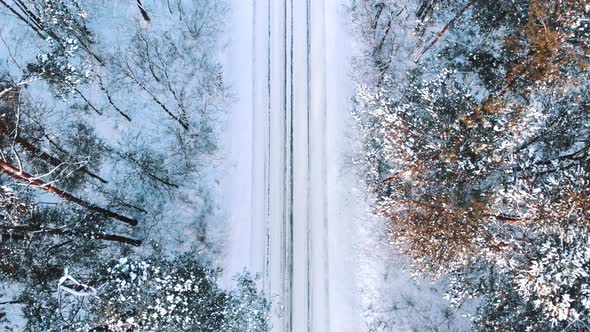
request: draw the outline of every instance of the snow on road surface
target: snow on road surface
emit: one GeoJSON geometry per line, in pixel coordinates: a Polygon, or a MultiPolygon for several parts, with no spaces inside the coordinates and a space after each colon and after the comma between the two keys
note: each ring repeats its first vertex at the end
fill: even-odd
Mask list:
{"type": "Polygon", "coordinates": [[[225,143],[229,161],[223,185],[230,228],[225,265],[226,275],[238,273],[245,268],[261,275],[260,285],[272,301],[277,312],[273,317],[274,331],[360,331],[360,317],[355,280],[354,247],[355,243],[354,200],[344,198],[353,185],[342,174],[342,156],[347,150],[345,134],[350,112],[349,101],[352,91],[347,73],[351,44],[344,25],[343,0],[232,0],[228,32],[229,40],[225,65],[226,77],[236,93],[236,102],[230,115],[225,143]]]}

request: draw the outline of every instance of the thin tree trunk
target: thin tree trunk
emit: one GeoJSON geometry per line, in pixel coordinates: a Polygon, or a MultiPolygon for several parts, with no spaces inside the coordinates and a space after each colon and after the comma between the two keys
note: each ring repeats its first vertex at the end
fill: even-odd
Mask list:
{"type": "Polygon", "coordinates": [[[426,17],[430,14],[433,8],[434,8],[435,0],[423,0],[419,8],[416,13],[416,15],[422,23],[424,21],[426,17]]]}
{"type": "Polygon", "coordinates": [[[152,99],[155,102],[161,107],[164,112],[168,114],[171,118],[178,122],[185,130],[189,130],[189,125],[184,121],[177,116],[172,113],[166,106],[141,84],[138,83],[139,85],[152,99]]]}
{"type": "Polygon", "coordinates": [[[127,208],[130,208],[142,213],[148,213],[145,209],[124,201],[120,198],[105,190],[101,188],[96,189],[99,190],[102,194],[106,196],[111,200],[112,200],[115,206],[119,205],[123,206],[127,208]]]}
{"type": "Polygon", "coordinates": [[[153,173],[148,172],[147,175],[151,177],[155,180],[165,185],[175,188],[179,189],[179,186],[166,180],[152,174],[153,173]]]}
{"type": "Polygon", "coordinates": [[[509,223],[515,225],[517,225],[521,223],[523,219],[517,216],[503,215],[493,215],[489,214],[486,216],[492,217],[499,221],[509,223]]]}
{"type": "Polygon", "coordinates": [[[102,115],[104,114],[94,106],[78,89],[73,90],[92,108],[97,114],[102,115]]]}
{"type": "Polygon", "coordinates": [[[127,155],[121,155],[122,157],[130,160],[131,161],[138,167],[145,171],[145,174],[155,180],[167,186],[169,186],[178,189],[179,187],[178,185],[173,183],[168,180],[162,178],[144,169],[141,165],[141,163],[130,154],[125,154],[127,155]]]}
{"type": "Polygon", "coordinates": [[[32,12],[30,10],[21,0],[15,0],[14,3],[24,12],[27,17],[31,19],[31,20],[40,30],[44,30],[42,24],[41,20],[32,12]]]}
{"type": "MultiPolygon", "coordinates": [[[[64,163],[62,161],[50,155],[38,148],[31,144],[23,138],[19,136],[12,137],[15,142],[22,146],[25,150],[47,162],[56,167],[64,163]]],[[[89,171],[86,167],[81,167],[80,171],[106,184],[108,181],[93,173],[89,171]]],[[[0,133],[4,133],[9,136],[9,132],[7,124],[4,121],[0,119],[0,133]]]]}
{"type": "Polygon", "coordinates": [[[502,90],[499,95],[501,97],[508,93],[514,86],[516,82],[525,69],[533,60],[536,55],[537,54],[533,52],[529,52],[525,59],[515,66],[515,67],[504,79],[502,83],[504,84],[508,82],[508,83],[502,90]]]}
{"type": "MultiPolygon", "coordinates": [[[[41,20],[20,0],[16,0],[17,5],[36,25],[40,30],[44,31],[54,38],[59,42],[60,40],[56,34],[51,31],[46,30],[42,25],[41,20]]],[[[98,61],[102,66],[103,62],[102,59],[96,55],[84,41],[73,30],[73,34],[80,43],[85,51],[98,61]]]]}
{"type": "MultiPolygon", "coordinates": [[[[390,32],[393,19],[393,18],[394,17],[390,16],[382,37],[377,45],[376,50],[376,54],[379,55],[380,55],[381,52],[384,44],[390,32]]],[[[377,61],[381,62],[381,59],[377,61]]]]}
{"type": "Polygon", "coordinates": [[[385,6],[383,3],[380,3],[375,6],[378,6],[378,10],[375,16],[374,20],[372,24],[372,29],[375,31],[378,25],[378,22],[385,6]]]}
{"type": "Polygon", "coordinates": [[[142,15],[142,16],[146,22],[150,22],[150,18],[142,3],[141,4],[141,0],[137,0],[137,4],[140,11],[142,15]]]}
{"type": "Polygon", "coordinates": [[[116,111],[128,121],[131,122],[131,118],[117,106],[115,105],[113,100],[112,100],[111,96],[106,88],[103,84],[102,80],[99,76],[99,85],[101,89],[105,94],[109,103],[116,111]]]}
{"type": "Polygon", "coordinates": [[[439,40],[443,37],[446,32],[454,23],[457,20],[477,1],[475,0],[470,0],[453,19],[450,20],[439,33],[437,36],[414,60],[416,63],[419,62],[423,55],[434,46],[438,43],[439,40]]]}
{"type": "Polygon", "coordinates": [[[512,80],[512,79],[516,74],[521,72],[522,68],[526,67],[528,62],[533,59],[536,54],[532,51],[530,51],[525,58],[517,63],[505,77],[502,82],[502,84],[504,84],[512,80]]]}
{"type": "Polygon", "coordinates": [[[0,3],[6,7],[8,9],[18,18],[35,31],[42,39],[43,39],[47,38],[41,32],[41,31],[14,9],[3,0],[0,0],[0,3]]]}
{"type": "Polygon", "coordinates": [[[394,175],[389,177],[381,182],[383,182],[383,184],[388,184],[393,182],[400,178],[403,174],[404,172],[402,171],[400,171],[394,175]]]}
{"type": "Polygon", "coordinates": [[[74,196],[51,185],[46,183],[43,181],[35,178],[29,174],[20,171],[14,167],[4,162],[0,162],[0,172],[20,181],[27,182],[46,191],[50,192],[64,199],[86,208],[93,211],[100,213],[133,226],[135,226],[139,223],[135,220],[112,211],[105,209],[74,196]]]}
{"type": "Polygon", "coordinates": [[[189,130],[189,125],[179,117],[173,114],[166,106],[141,84],[140,85],[140,86],[153,100],[155,102],[163,109],[165,113],[166,113],[172,118],[180,124],[185,130],[189,130]]]}
{"type": "MultiPolygon", "coordinates": [[[[20,8],[31,18],[31,21],[27,20],[24,16],[9,5],[3,0],[0,0],[0,4],[4,5],[7,8],[18,18],[31,28],[32,28],[44,41],[47,37],[40,32],[42,31],[57,41],[62,48],[66,48],[62,42],[62,39],[53,32],[51,30],[47,30],[38,23],[39,19],[32,13],[27,9],[20,8]]],[[[100,65],[104,65],[102,59],[92,52],[88,46],[76,35],[74,36],[79,40],[81,44],[83,49],[95,59],[99,62],[100,65]]]]}
{"type": "Polygon", "coordinates": [[[515,78],[504,88],[503,89],[498,96],[501,97],[502,97],[508,93],[514,86],[516,82],[517,79],[515,78]]]}
{"type": "Polygon", "coordinates": [[[133,71],[127,62],[124,64],[127,68],[127,76],[131,79],[145,92],[151,97],[153,101],[159,105],[163,111],[180,124],[185,130],[189,130],[189,124],[184,121],[174,114],[168,109],[164,103],[163,103],[147,89],[147,87],[143,84],[134,76],[133,71]]]}
{"type": "Polygon", "coordinates": [[[142,240],[133,239],[128,237],[118,235],[101,233],[86,233],[60,229],[54,229],[38,228],[27,226],[6,226],[0,225],[0,230],[5,232],[0,234],[0,238],[9,238],[13,240],[24,240],[35,235],[35,233],[59,236],[93,237],[101,240],[118,242],[138,247],[142,244],[142,240]],[[11,233],[16,231],[18,234],[11,233]]]}

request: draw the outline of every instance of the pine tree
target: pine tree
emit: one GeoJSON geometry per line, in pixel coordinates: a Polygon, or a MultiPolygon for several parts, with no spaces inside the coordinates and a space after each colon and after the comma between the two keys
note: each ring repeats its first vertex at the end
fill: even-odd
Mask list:
{"type": "Polygon", "coordinates": [[[241,276],[235,289],[228,291],[223,290],[216,284],[220,271],[208,269],[191,256],[186,255],[171,259],[156,254],[149,257],[134,259],[122,258],[98,269],[90,276],[80,280],[75,276],[70,277],[73,282],[63,285],[73,292],[61,292],[59,296],[49,295],[35,305],[27,308],[30,328],[34,330],[53,331],[61,331],[65,329],[77,331],[128,331],[132,330],[155,331],[268,331],[269,304],[258,292],[251,279],[246,275],[241,276]]]}
{"type": "MultiPolygon", "coordinates": [[[[390,221],[390,240],[411,259],[415,271],[436,277],[445,276],[452,280],[453,302],[459,305],[470,296],[482,299],[475,327],[482,330],[583,330],[589,315],[584,305],[589,282],[586,278],[585,243],[590,230],[588,161],[590,148],[588,70],[586,23],[590,8],[587,1],[542,1],[530,0],[497,2],[476,0],[457,2],[416,2],[419,37],[413,50],[408,46],[413,40],[405,37],[411,28],[398,24],[396,33],[383,48],[397,50],[397,57],[403,59],[411,54],[416,64],[400,61],[381,71],[379,53],[366,52],[367,61],[357,61],[361,71],[380,75],[362,79],[355,100],[360,128],[364,135],[369,186],[376,198],[375,211],[390,221]],[[548,295],[538,293],[539,289],[551,289],[548,295]]],[[[362,30],[360,34],[369,49],[376,51],[381,48],[362,30]]],[[[366,30],[374,26],[374,16],[366,15],[363,23],[366,30]]],[[[363,8],[377,8],[387,2],[372,1],[363,8]]]]}

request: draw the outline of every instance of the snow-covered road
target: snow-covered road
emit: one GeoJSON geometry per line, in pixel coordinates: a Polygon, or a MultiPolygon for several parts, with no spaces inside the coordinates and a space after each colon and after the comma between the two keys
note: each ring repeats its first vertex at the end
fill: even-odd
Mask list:
{"type": "Polygon", "coordinates": [[[233,0],[229,32],[230,41],[225,65],[228,79],[236,92],[238,101],[230,117],[227,144],[230,162],[224,186],[231,232],[227,248],[226,273],[232,275],[245,267],[262,275],[261,286],[281,311],[272,318],[275,331],[359,331],[359,321],[353,251],[355,226],[352,217],[346,213],[351,202],[340,197],[347,189],[342,180],[340,162],[344,150],[342,136],[347,123],[351,90],[347,70],[351,45],[343,26],[342,0],[233,0]]]}

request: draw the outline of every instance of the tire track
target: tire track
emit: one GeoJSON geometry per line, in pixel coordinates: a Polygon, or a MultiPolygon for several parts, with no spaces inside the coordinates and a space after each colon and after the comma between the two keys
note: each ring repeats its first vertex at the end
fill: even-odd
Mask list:
{"type": "MultiPolygon", "coordinates": [[[[269,202],[267,208],[269,235],[266,240],[275,244],[267,246],[266,257],[269,284],[267,287],[279,294],[284,316],[276,318],[275,329],[282,331],[308,331],[329,332],[329,287],[327,244],[328,222],[327,218],[326,95],[326,79],[325,68],[316,68],[325,65],[325,53],[322,44],[325,38],[323,27],[315,30],[317,24],[324,24],[324,0],[284,0],[277,3],[272,0],[264,0],[268,7],[268,36],[267,63],[268,77],[267,86],[269,102],[275,106],[269,106],[267,117],[270,124],[268,139],[272,141],[272,133],[280,133],[281,144],[268,144],[270,163],[279,162],[283,173],[280,178],[269,179],[266,190],[269,202]],[[281,112],[281,116],[274,116],[274,112],[281,112]],[[278,195],[281,203],[277,205],[278,195]]],[[[268,164],[268,169],[272,169],[274,164],[268,164]]]]}
{"type": "Polygon", "coordinates": [[[264,172],[265,184],[265,238],[266,244],[265,248],[264,277],[263,282],[265,294],[270,294],[271,290],[270,272],[271,256],[271,223],[272,219],[271,214],[271,177],[270,170],[272,166],[271,163],[271,154],[272,152],[270,136],[271,138],[271,113],[272,109],[271,96],[271,54],[272,27],[271,24],[271,0],[267,0],[267,54],[267,98],[266,121],[267,126],[266,131],[267,138],[266,141],[265,162],[264,164],[265,168],[264,172]]]}
{"type": "Polygon", "coordinates": [[[312,304],[313,300],[313,289],[311,284],[312,276],[312,270],[313,246],[311,230],[311,212],[312,186],[311,182],[312,166],[312,149],[311,145],[312,139],[311,114],[312,109],[311,100],[311,58],[312,54],[311,41],[311,0],[306,0],[306,14],[305,18],[306,30],[306,116],[306,150],[307,162],[306,193],[307,191],[306,204],[305,226],[306,242],[306,270],[307,320],[307,327],[308,331],[313,331],[313,321],[314,317],[312,304]]]}
{"type": "MultiPolygon", "coordinates": [[[[334,5],[335,0],[234,0],[241,7],[242,50],[245,65],[235,67],[244,71],[241,86],[245,93],[242,117],[248,120],[242,122],[252,140],[245,149],[252,150],[252,159],[244,163],[246,181],[249,185],[243,194],[245,210],[250,207],[246,222],[237,226],[236,238],[251,238],[235,248],[243,256],[250,254],[248,267],[253,271],[262,273],[262,287],[269,299],[283,308],[283,315],[273,315],[274,329],[278,331],[304,331],[325,332],[342,330],[343,295],[337,290],[341,289],[340,277],[343,263],[343,252],[337,240],[342,227],[340,221],[330,219],[328,211],[336,205],[340,208],[338,197],[328,191],[328,186],[334,184],[334,171],[327,162],[334,160],[334,152],[330,150],[333,125],[335,114],[334,89],[335,75],[341,68],[331,63],[340,50],[326,46],[331,42],[326,39],[334,33],[334,24],[330,25],[326,7],[334,5]]],[[[246,156],[250,151],[238,151],[246,156]]],[[[242,198],[238,192],[236,201],[242,198]]]]}
{"type": "MultiPolygon", "coordinates": [[[[293,297],[294,276],[293,272],[294,264],[293,256],[294,252],[293,234],[294,218],[294,213],[293,209],[294,203],[294,135],[293,137],[294,123],[293,109],[294,107],[294,61],[293,57],[294,51],[294,20],[293,16],[294,6],[294,0],[289,0],[290,15],[289,20],[289,31],[290,35],[289,42],[289,52],[287,52],[289,59],[289,106],[287,111],[289,122],[289,130],[288,132],[289,146],[288,152],[289,156],[289,169],[288,186],[287,190],[288,194],[288,204],[287,208],[288,214],[288,228],[284,230],[287,234],[287,247],[286,254],[288,285],[288,293],[286,298],[288,305],[288,325],[286,331],[291,331],[293,326],[293,313],[292,309],[294,300],[293,297]]],[[[285,11],[287,17],[287,7],[285,4],[285,11]]]]}
{"type": "Polygon", "coordinates": [[[322,248],[324,256],[323,265],[325,276],[323,284],[324,298],[324,304],[323,302],[325,317],[325,326],[326,331],[330,331],[331,326],[330,322],[331,318],[330,303],[330,271],[329,262],[330,258],[329,245],[329,236],[330,232],[328,210],[329,212],[328,185],[328,127],[327,118],[328,114],[327,89],[327,63],[328,65],[327,53],[325,49],[327,40],[326,31],[326,0],[321,0],[321,14],[322,28],[320,42],[323,48],[321,56],[320,65],[322,74],[321,87],[321,135],[322,156],[321,161],[321,168],[322,190],[321,195],[323,210],[322,223],[324,239],[322,248]]]}

